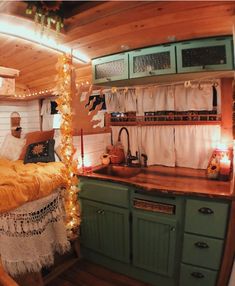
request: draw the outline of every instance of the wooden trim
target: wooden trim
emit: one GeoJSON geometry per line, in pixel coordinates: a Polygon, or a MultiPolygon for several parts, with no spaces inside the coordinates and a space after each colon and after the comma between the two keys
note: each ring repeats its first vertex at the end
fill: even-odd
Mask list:
{"type": "MultiPolygon", "coordinates": [[[[86,132],[84,131],[83,135],[89,135],[102,134],[109,133],[112,131],[108,129],[106,130],[98,131],[90,132],[86,132]]],[[[74,131],[73,134],[73,136],[80,136],[80,131],[74,131]]]]}
{"type": "Polygon", "coordinates": [[[228,142],[232,142],[233,138],[232,137],[232,130],[233,124],[232,120],[233,106],[233,90],[232,86],[233,78],[222,78],[221,81],[221,130],[222,140],[228,142]]]}
{"type": "Polygon", "coordinates": [[[134,122],[128,122],[122,121],[124,122],[112,122],[111,121],[110,126],[140,126],[157,125],[161,125],[159,126],[165,125],[163,126],[172,125],[219,125],[222,123],[219,121],[156,121],[134,122]]]}
{"type": "Polygon", "coordinates": [[[228,225],[227,236],[225,241],[225,245],[222,263],[221,265],[221,269],[219,275],[217,283],[217,286],[223,286],[228,285],[228,283],[234,260],[235,250],[235,201],[232,201],[231,206],[230,212],[228,220],[229,221],[228,225]]]}

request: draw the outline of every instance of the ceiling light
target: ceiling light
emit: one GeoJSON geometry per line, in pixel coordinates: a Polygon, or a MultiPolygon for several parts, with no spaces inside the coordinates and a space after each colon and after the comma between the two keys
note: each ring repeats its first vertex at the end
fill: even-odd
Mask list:
{"type": "Polygon", "coordinates": [[[73,50],[69,47],[64,45],[59,44],[52,38],[45,35],[41,35],[40,33],[36,33],[34,27],[33,23],[30,23],[30,25],[27,25],[27,21],[25,20],[26,24],[21,22],[22,23],[13,23],[17,21],[16,20],[14,16],[11,21],[9,20],[10,16],[5,17],[1,15],[0,22],[0,33],[13,36],[19,38],[33,42],[54,50],[63,53],[67,53],[71,54],[72,52],[73,59],[80,61],[84,63],[88,63],[90,60],[87,56],[75,50],[73,50]]]}

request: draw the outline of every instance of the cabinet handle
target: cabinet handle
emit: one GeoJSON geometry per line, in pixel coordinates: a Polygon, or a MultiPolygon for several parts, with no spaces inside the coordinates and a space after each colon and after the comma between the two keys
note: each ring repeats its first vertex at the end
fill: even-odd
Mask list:
{"type": "Polygon", "coordinates": [[[112,81],[110,80],[112,79],[107,77],[106,80],[108,81],[112,81]]]}
{"type": "Polygon", "coordinates": [[[206,207],[201,207],[203,208],[198,209],[198,213],[199,212],[203,214],[210,215],[208,214],[212,214],[215,212],[211,209],[206,207]]]}
{"type": "Polygon", "coordinates": [[[177,229],[175,227],[171,227],[170,230],[171,231],[173,232],[177,229]]]}
{"type": "Polygon", "coordinates": [[[204,275],[202,273],[198,272],[192,272],[191,275],[192,276],[195,278],[199,278],[200,279],[204,278],[204,275]]]}
{"type": "Polygon", "coordinates": [[[199,242],[194,243],[194,244],[196,247],[204,249],[209,248],[209,245],[207,243],[198,241],[199,242]]]}
{"type": "Polygon", "coordinates": [[[100,209],[96,211],[98,213],[96,214],[101,214],[102,210],[100,210],[100,209]]]}
{"type": "Polygon", "coordinates": [[[100,214],[104,214],[104,210],[101,210],[100,214]]]}
{"type": "Polygon", "coordinates": [[[150,76],[151,75],[155,75],[155,72],[153,71],[149,71],[150,76]]]}

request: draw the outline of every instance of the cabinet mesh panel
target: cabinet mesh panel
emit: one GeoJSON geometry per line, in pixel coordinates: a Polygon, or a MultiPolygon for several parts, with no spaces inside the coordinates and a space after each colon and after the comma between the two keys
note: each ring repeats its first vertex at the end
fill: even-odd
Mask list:
{"type": "Polygon", "coordinates": [[[183,67],[204,66],[209,65],[213,65],[226,64],[226,54],[225,45],[220,45],[222,46],[205,47],[188,49],[182,50],[182,63],[183,67]]]}
{"type": "Polygon", "coordinates": [[[109,78],[114,76],[118,76],[123,74],[124,72],[124,59],[120,59],[120,60],[111,61],[106,63],[98,64],[95,67],[95,71],[96,79],[109,78]]]}
{"type": "Polygon", "coordinates": [[[169,69],[171,67],[170,58],[170,52],[168,51],[164,52],[156,53],[145,55],[137,56],[133,58],[133,71],[134,73],[145,72],[155,70],[169,69]]]}

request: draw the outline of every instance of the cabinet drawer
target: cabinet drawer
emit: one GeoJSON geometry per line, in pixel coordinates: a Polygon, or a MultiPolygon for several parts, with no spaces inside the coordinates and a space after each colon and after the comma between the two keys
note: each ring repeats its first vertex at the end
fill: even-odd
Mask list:
{"type": "Polygon", "coordinates": [[[224,238],[225,234],[227,221],[228,205],[227,203],[210,201],[189,199],[186,204],[186,212],[185,231],[188,232],[210,236],[218,238],[224,238]]]}
{"type": "Polygon", "coordinates": [[[216,281],[217,273],[218,272],[205,269],[198,267],[191,266],[183,264],[181,264],[180,282],[179,286],[216,286],[216,281]]]}
{"type": "Polygon", "coordinates": [[[129,207],[129,188],[123,185],[115,184],[103,181],[91,180],[85,180],[81,178],[80,181],[80,187],[81,191],[79,195],[79,197],[101,202],[124,207],[129,207]]]}
{"type": "Polygon", "coordinates": [[[220,263],[223,247],[223,241],[218,239],[214,239],[201,236],[193,235],[189,234],[185,234],[184,236],[183,257],[183,262],[187,263],[217,270],[219,269],[220,263]]]}

